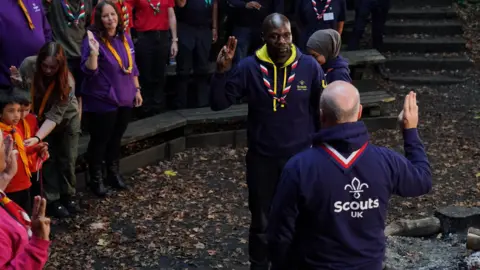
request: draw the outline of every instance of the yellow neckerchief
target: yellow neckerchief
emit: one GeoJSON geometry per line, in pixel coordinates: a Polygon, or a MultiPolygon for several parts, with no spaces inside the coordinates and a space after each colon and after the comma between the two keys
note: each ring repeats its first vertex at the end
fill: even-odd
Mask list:
{"type": "Polygon", "coordinates": [[[104,39],[104,43],[106,44],[107,49],[111,52],[118,63],[123,72],[127,74],[131,74],[133,69],[133,62],[130,45],[129,44],[124,34],[123,39],[123,44],[127,54],[128,60],[128,68],[125,69],[125,68],[119,55],[115,49],[107,39],[104,39]]]}
{"type": "Polygon", "coordinates": [[[28,22],[30,29],[33,30],[35,28],[31,18],[27,9],[25,5],[22,0],[18,0],[18,3],[24,14],[28,22]]]}
{"type": "MultiPolygon", "coordinates": [[[[256,51],[256,55],[261,61],[266,62],[272,65],[273,67],[273,93],[276,98],[278,89],[277,82],[277,67],[270,57],[269,57],[266,45],[263,46],[263,47],[256,51]]],[[[284,68],[284,78],[283,82],[282,89],[285,89],[287,84],[287,80],[289,76],[287,74],[287,67],[292,64],[293,64],[297,56],[296,46],[292,44],[291,47],[292,53],[291,55],[284,64],[279,68],[284,68]]],[[[273,100],[273,110],[276,111],[277,109],[277,100],[275,97],[273,100]]],[[[282,106],[283,108],[283,103],[282,106]]]]}
{"type": "Polygon", "coordinates": [[[23,117],[22,121],[24,128],[24,136],[25,138],[29,138],[31,137],[31,133],[30,128],[28,121],[24,118],[23,117]]]}
{"type": "Polygon", "coordinates": [[[24,145],[22,136],[18,133],[15,127],[10,125],[6,125],[5,123],[0,122],[0,128],[2,131],[11,133],[12,135],[20,157],[24,165],[25,170],[29,178],[30,176],[31,178],[31,173],[29,167],[29,160],[27,156],[26,150],[24,145]]]}
{"type": "MultiPolygon", "coordinates": [[[[47,89],[47,91],[44,96],[41,103],[37,116],[38,118],[42,118],[43,113],[47,102],[55,86],[55,81],[54,81],[52,82],[51,82],[47,89]]],[[[32,112],[35,112],[35,102],[34,104],[35,98],[35,88],[32,86],[35,84],[32,84],[31,93],[31,108],[32,112]]]]}

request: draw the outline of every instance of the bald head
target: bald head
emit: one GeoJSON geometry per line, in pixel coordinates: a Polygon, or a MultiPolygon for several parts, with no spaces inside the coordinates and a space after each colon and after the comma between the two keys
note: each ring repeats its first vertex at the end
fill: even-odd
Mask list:
{"type": "Polygon", "coordinates": [[[262,25],[262,32],[265,34],[269,33],[272,29],[280,28],[286,25],[290,25],[290,23],[289,19],[285,16],[279,13],[272,13],[265,18],[262,25]]]}
{"type": "Polygon", "coordinates": [[[352,84],[342,81],[335,81],[327,86],[322,93],[320,100],[320,107],[322,122],[327,122],[331,125],[352,122],[356,122],[359,118],[361,112],[360,97],[358,90],[352,84]]]}

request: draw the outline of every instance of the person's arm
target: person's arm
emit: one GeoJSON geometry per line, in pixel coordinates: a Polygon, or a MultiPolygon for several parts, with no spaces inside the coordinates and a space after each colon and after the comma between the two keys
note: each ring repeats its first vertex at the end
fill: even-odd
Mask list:
{"type": "Polygon", "coordinates": [[[172,37],[172,42],[178,43],[177,28],[177,23],[174,9],[173,7],[169,7],[168,10],[168,15],[169,25],[172,37]]]}
{"type": "Polygon", "coordinates": [[[412,128],[403,130],[404,144],[405,157],[397,153],[392,151],[390,163],[391,163],[393,174],[393,193],[403,197],[414,197],[423,195],[427,193],[431,190],[432,186],[431,171],[429,162],[422,143],[419,137],[417,128],[412,128]]]}
{"type": "MultiPolygon", "coordinates": [[[[44,240],[34,236],[29,240],[28,244],[24,247],[23,251],[16,256],[12,258],[13,252],[14,244],[8,234],[2,230],[0,230],[0,246],[2,247],[2,251],[0,253],[0,269],[5,270],[12,270],[43,269],[45,265],[48,258],[48,249],[50,245],[50,241],[44,240]]],[[[11,218],[9,217],[1,217],[4,218],[11,218]]]]}
{"type": "Polygon", "coordinates": [[[340,34],[341,35],[343,31],[346,18],[346,10],[347,12],[346,0],[341,0],[340,9],[337,21],[338,21],[337,25],[337,29],[336,29],[340,34]]]}
{"type": "Polygon", "coordinates": [[[318,131],[320,128],[320,116],[319,107],[320,97],[323,90],[326,86],[326,82],[325,77],[323,70],[316,60],[315,61],[312,57],[311,61],[312,63],[313,77],[310,100],[310,104],[312,108],[313,119],[314,123],[315,131],[318,131]]]}
{"type": "Polygon", "coordinates": [[[246,4],[247,3],[242,0],[227,0],[228,5],[235,8],[245,8],[246,4]]]}
{"type": "Polygon", "coordinates": [[[227,109],[239,99],[245,96],[246,82],[246,75],[248,71],[246,67],[246,62],[242,59],[237,66],[228,71],[222,73],[217,70],[212,77],[210,87],[210,102],[212,111],[217,111],[227,109]]]}
{"type": "Polygon", "coordinates": [[[218,0],[213,0],[212,13],[212,29],[215,31],[219,30],[218,29],[218,0]]]}
{"type": "Polygon", "coordinates": [[[290,161],[285,167],[282,173],[280,181],[273,199],[269,217],[269,225],[267,231],[268,252],[272,265],[271,269],[273,270],[286,269],[284,270],[293,269],[289,265],[289,259],[292,249],[292,244],[295,233],[295,226],[297,218],[299,214],[299,209],[298,205],[300,192],[299,187],[300,178],[298,172],[290,161]]]}
{"type": "Polygon", "coordinates": [[[96,74],[98,71],[98,56],[99,56],[98,52],[91,50],[89,42],[89,37],[87,36],[83,39],[82,46],[81,67],[81,68],[84,73],[91,76],[96,74]]]}
{"type": "Polygon", "coordinates": [[[187,1],[188,0],[175,0],[175,5],[178,7],[182,8],[186,5],[187,1]]]}

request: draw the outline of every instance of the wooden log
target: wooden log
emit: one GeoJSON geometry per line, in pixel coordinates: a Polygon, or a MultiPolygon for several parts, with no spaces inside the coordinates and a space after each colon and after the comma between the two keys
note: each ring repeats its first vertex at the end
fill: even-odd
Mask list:
{"type": "Polygon", "coordinates": [[[385,229],[385,236],[397,236],[416,237],[429,236],[440,232],[441,228],[441,224],[439,219],[435,217],[429,217],[421,219],[413,220],[408,220],[404,219],[396,221],[388,225],[385,229]]]}
{"type": "Polygon", "coordinates": [[[466,246],[468,250],[479,251],[480,249],[480,229],[479,229],[471,227],[468,230],[467,237],[467,241],[466,246]]]}

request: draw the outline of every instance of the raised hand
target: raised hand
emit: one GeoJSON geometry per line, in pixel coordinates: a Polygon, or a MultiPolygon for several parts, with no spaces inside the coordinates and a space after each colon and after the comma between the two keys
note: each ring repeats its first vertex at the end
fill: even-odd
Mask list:
{"type": "Polygon", "coordinates": [[[245,6],[246,8],[251,9],[255,9],[259,10],[262,7],[261,4],[255,1],[249,1],[251,2],[247,2],[245,6]]]}
{"type": "Polygon", "coordinates": [[[46,209],[46,199],[42,198],[39,196],[35,196],[34,201],[32,212],[32,216],[31,220],[32,230],[33,235],[41,239],[49,241],[50,229],[50,222],[51,222],[49,218],[45,217],[46,209]]]}
{"type": "Polygon", "coordinates": [[[217,72],[219,73],[223,73],[227,71],[231,68],[232,64],[233,58],[234,57],[237,44],[237,40],[234,36],[230,36],[228,40],[226,45],[222,48],[217,58],[217,72]]]}
{"type": "Polygon", "coordinates": [[[22,83],[22,79],[21,75],[19,71],[16,66],[11,66],[10,69],[10,77],[12,84],[16,86],[20,86],[22,83]]]}
{"type": "Polygon", "coordinates": [[[404,107],[402,111],[399,115],[398,118],[399,122],[401,122],[403,128],[406,129],[417,128],[419,119],[418,114],[418,107],[416,98],[416,94],[412,90],[410,93],[406,95],[404,103],[404,107]]]}
{"type": "Polygon", "coordinates": [[[98,55],[99,51],[99,44],[92,32],[89,29],[87,32],[88,37],[89,45],[91,52],[92,52],[98,55]]]}
{"type": "Polygon", "coordinates": [[[17,157],[18,151],[14,150],[13,149],[13,141],[12,137],[9,135],[3,138],[5,153],[5,169],[0,174],[0,188],[1,190],[5,190],[8,185],[13,177],[16,175],[17,171],[17,157]]]}

